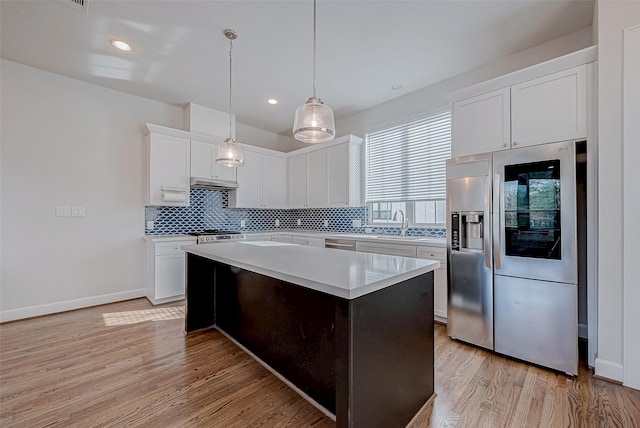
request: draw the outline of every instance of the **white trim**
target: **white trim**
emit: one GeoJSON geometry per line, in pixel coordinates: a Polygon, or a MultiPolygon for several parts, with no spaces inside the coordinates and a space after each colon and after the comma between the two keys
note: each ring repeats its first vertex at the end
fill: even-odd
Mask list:
{"type": "Polygon", "coordinates": [[[217,331],[219,332],[236,345],[276,377],[296,392],[303,398],[319,410],[328,417],[335,422],[336,420],[336,416],[291,382],[265,362],[258,357],[248,349],[224,331],[219,326],[214,326],[217,331]]]}
{"type": "Polygon", "coordinates": [[[587,187],[587,244],[587,313],[588,335],[588,365],[594,367],[598,346],[598,157],[597,82],[597,60],[587,68],[587,187]]]}
{"type": "Polygon", "coordinates": [[[83,298],[52,303],[2,311],[0,311],[0,322],[5,322],[68,311],[78,309],[137,298],[145,297],[145,289],[142,288],[133,290],[83,298]]]}
{"type": "Polygon", "coordinates": [[[615,381],[622,382],[623,380],[623,365],[609,361],[597,358],[595,360],[595,375],[604,378],[615,381]]]}
{"type": "Polygon", "coordinates": [[[511,86],[541,77],[557,72],[595,61],[597,58],[597,46],[592,46],[587,48],[522,69],[476,84],[450,93],[447,98],[451,103],[511,86]]]}
{"type": "Polygon", "coordinates": [[[637,257],[640,253],[637,248],[637,241],[640,236],[635,223],[636,212],[640,206],[638,199],[638,191],[636,183],[638,175],[637,169],[637,161],[640,150],[638,143],[640,136],[640,124],[638,124],[638,115],[640,115],[640,85],[637,79],[640,68],[640,25],[636,25],[623,30],[623,91],[622,95],[623,119],[622,135],[623,163],[622,197],[623,207],[623,309],[623,352],[624,374],[623,384],[632,388],[640,389],[640,347],[637,330],[640,317],[637,310],[637,305],[640,298],[640,285],[637,278],[640,273],[637,257]]]}

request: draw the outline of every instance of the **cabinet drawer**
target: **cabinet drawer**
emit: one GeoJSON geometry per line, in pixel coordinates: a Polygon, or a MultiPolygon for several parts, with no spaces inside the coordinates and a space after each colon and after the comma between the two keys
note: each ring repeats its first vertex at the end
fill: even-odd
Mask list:
{"type": "Polygon", "coordinates": [[[196,241],[173,241],[169,242],[165,242],[155,243],[154,248],[155,246],[155,255],[157,256],[162,255],[181,254],[185,252],[180,247],[187,245],[194,245],[196,241]]]}
{"type": "Polygon", "coordinates": [[[439,247],[428,247],[418,246],[417,249],[417,258],[433,260],[437,260],[442,264],[446,264],[446,249],[439,247]]]}
{"type": "Polygon", "coordinates": [[[310,246],[323,247],[325,246],[325,242],[324,238],[305,237],[293,236],[292,241],[292,243],[297,244],[310,246]]]}
{"type": "Polygon", "coordinates": [[[382,254],[416,258],[416,246],[397,244],[381,244],[365,242],[356,242],[356,251],[361,252],[375,253],[382,254]]]}

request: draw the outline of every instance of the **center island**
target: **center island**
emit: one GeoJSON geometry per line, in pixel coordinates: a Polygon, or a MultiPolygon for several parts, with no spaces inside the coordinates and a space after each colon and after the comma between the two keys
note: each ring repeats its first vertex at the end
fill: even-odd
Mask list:
{"type": "Polygon", "coordinates": [[[335,419],[337,428],[404,427],[434,394],[433,272],[440,264],[436,261],[314,247],[268,241],[239,241],[186,246],[186,303],[185,332],[215,327],[313,403],[335,419]]]}

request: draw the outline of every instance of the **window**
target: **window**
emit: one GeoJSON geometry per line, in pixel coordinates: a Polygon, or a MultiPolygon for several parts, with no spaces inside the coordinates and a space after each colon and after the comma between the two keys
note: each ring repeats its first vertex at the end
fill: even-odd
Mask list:
{"type": "Polygon", "coordinates": [[[366,182],[365,198],[370,211],[370,223],[381,223],[400,224],[392,220],[395,210],[404,210],[412,225],[441,225],[445,223],[446,176],[446,160],[450,158],[451,136],[451,111],[447,110],[411,122],[367,134],[366,144],[366,182]]]}

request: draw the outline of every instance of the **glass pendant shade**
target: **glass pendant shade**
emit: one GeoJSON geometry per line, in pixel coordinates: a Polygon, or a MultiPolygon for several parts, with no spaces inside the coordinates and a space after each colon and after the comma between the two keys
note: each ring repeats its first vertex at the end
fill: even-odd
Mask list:
{"type": "Polygon", "coordinates": [[[229,167],[236,167],[244,165],[244,160],[243,151],[241,147],[237,145],[235,141],[231,138],[227,138],[218,148],[216,163],[229,167]]]}
{"type": "Polygon", "coordinates": [[[298,107],[295,113],[293,129],[294,138],[305,143],[320,143],[333,140],[335,133],[335,127],[333,111],[319,99],[311,97],[305,104],[298,107]]]}

